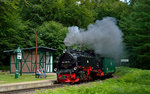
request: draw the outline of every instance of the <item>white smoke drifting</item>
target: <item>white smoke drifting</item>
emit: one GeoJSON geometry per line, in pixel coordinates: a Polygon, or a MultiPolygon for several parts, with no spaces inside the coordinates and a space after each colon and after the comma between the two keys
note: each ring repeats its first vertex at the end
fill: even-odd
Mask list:
{"type": "Polygon", "coordinates": [[[115,59],[119,59],[123,52],[123,47],[122,40],[123,42],[122,35],[123,35],[121,31],[117,25],[116,26],[117,22],[116,19],[111,17],[106,17],[101,20],[101,21],[98,20],[94,23],[96,24],[90,24],[87,28],[87,30],[80,29],[76,26],[69,27],[68,29],[69,31],[64,41],[65,45],[67,46],[71,46],[75,44],[87,45],[91,47],[97,54],[101,54],[102,56],[111,57],[115,59]]]}

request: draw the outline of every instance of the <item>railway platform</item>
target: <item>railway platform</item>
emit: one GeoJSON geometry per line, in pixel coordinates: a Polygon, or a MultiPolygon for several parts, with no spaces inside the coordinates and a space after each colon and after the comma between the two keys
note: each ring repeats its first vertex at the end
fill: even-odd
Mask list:
{"type": "MultiPolygon", "coordinates": [[[[14,83],[4,84],[0,84],[0,93],[12,91],[19,90],[27,89],[36,88],[45,87],[49,86],[53,86],[56,81],[56,79],[49,79],[45,80],[34,81],[22,82],[14,83]]],[[[52,74],[50,75],[54,75],[56,74],[52,74]]]]}

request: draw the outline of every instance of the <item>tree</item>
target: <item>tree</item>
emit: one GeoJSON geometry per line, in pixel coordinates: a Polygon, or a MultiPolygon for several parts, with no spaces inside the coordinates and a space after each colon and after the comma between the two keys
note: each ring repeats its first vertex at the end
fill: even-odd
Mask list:
{"type": "Polygon", "coordinates": [[[43,22],[48,21],[56,21],[65,25],[65,26],[69,26],[76,25],[80,27],[85,27],[89,24],[93,22],[95,19],[95,12],[91,9],[89,8],[87,4],[77,4],[77,2],[78,0],[45,0],[36,1],[34,0],[26,0],[28,3],[23,2],[21,7],[22,9],[21,15],[22,13],[23,20],[28,21],[26,20],[30,20],[32,24],[31,24],[34,29],[37,25],[41,25],[43,22]]]}
{"type": "Polygon", "coordinates": [[[125,9],[126,11],[127,6],[128,5],[124,3],[119,0],[103,0],[99,3],[98,3],[96,8],[95,8],[97,15],[96,19],[102,19],[104,17],[109,16],[114,17],[118,19],[120,19],[120,15],[122,14],[125,9]]]}
{"type": "Polygon", "coordinates": [[[23,31],[26,27],[26,26],[22,21],[20,15],[19,17],[19,12],[18,8],[19,0],[14,0],[13,2],[9,1],[7,2],[3,1],[5,2],[0,2],[0,12],[1,10],[0,17],[0,49],[1,47],[0,52],[0,66],[5,65],[9,65],[8,60],[7,58],[6,60],[6,56],[8,55],[4,55],[3,51],[6,50],[10,49],[14,49],[20,44],[22,46],[27,45],[22,42],[26,40],[20,35],[24,36],[24,32],[23,31]]]}
{"type": "Polygon", "coordinates": [[[63,27],[63,25],[57,22],[53,21],[48,21],[50,22],[45,22],[40,26],[38,27],[38,31],[41,35],[40,38],[43,42],[43,44],[38,43],[40,44],[38,45],[41,45],[56,49],[57,49],[57,50],[54,55],[56,56],[60,56],[60,55],[63,51],[65,48],[65,46],[63,42],[67,32],[67,28],[65,27],[63,27]]]}
{"type": "Polygon", "coordinates": [[[131,61],[131,66],[133,66],[139,68],[150,69],[150,40],[149,42],[150,38],[150,10],[150,0],[138,0],[130,7],[130,10],[125,12],[124,13],[121,18],[120,22],[119,23],[121,24],[119,24],[122,29],[124,33],[124,36],[127,49],[128,49],[130,61],[131,61]]]}

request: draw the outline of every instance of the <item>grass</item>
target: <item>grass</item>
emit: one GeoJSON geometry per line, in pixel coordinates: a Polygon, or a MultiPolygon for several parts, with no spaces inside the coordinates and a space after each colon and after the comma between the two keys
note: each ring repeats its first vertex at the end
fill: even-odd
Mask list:
{"type": "Polygon", "coordinates": [[[11,74],[10,76],[9,72],[0,72],[0,84],[14,83],[22,82],[31,81],[45,80],[50,79],[56,79],[56,76],[54,75],[46,75],[49,77],[45,78],[34,78],[36,77],[32,74],[23,74],[23,75],[18,77],[18,79],[15,79],[15,74],[11,74]]]}
{"type": "Polygon", "coordinates": [[[63,88],[52,89],[40,91],[37,91],[38,94],[150,94],[150,70],[143,70],[134,68],[122,67],[118,67],[115,74],[114,75],[118,78],[114,78],[108,79],[102,82],[103,81],[96,82],[92,82],[88,84],[84,85],[81,85],[80,87],[74,86],[70,86],[72,87],[67,86],[63,88]]]}

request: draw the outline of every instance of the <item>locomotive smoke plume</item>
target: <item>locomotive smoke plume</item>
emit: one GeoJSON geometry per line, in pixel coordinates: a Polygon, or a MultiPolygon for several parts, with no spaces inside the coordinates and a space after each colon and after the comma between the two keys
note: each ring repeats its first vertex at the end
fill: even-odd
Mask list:
{"type": "Polygon", "coordinates": [[[80,29],[76,26],[69,27],[68,29],[69,31],[64,41],[65,45],[67,46],[71,46],[75,44],[79,44],[86,45],[90,46],[95,52],[95,53],[100,54],[103,56],[107,57],[111,57],[115,59],[115,60],[119,60],[119,59],[123,53],[123,46],[122,42],[123,40],[122,38],[123,34],[117,25],[116,26],[117,22],[116,19],[111,17],[106,17],[101,20],[98,20],[93,24],[88,25],[87,30],[81,29],[80,29]]]}

